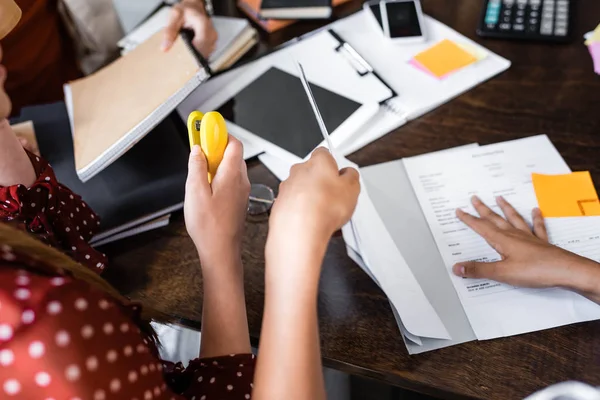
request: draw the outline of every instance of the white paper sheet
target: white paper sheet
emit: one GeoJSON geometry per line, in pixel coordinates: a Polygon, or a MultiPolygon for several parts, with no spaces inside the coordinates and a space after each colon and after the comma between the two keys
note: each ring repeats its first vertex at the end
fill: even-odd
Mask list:
{"type": "MultiPolygon", "coordinates": [[[[574,293],[558,289],[539,290],[521,289],[489,280],[462,279],[453,275],[451,268],[455,263],[468,260],[497,261],[501,258],[484,240],[455,218],[455,208],[461,208],[476,215],[470,203],[471,195],[477,195],[495,211],[501,212],[495,204],[495,196],[502,195],[523,215],[529,218],[532,209],[538,205],[531,180],[531,173],[557,174],[568,173],[570,169],[545,135],[455,152],[416,157],[404,160],[407,172],[422,209],[475,334],[480,340],[529,332],[577,322],[600,318],[600,306],[574,293]]],[[[549,221],[548,227],[554,240],[561,241],[570,240],[569,225],[573,230],[575,221],[549,221]]],[[[588,231],[579,236],[590,238],[600,234],[600,225],[590,222],[588,231]]],[[[598,256],[598,250],[588,253],[591,246],[582,245],[577,248],[582,255],[598,256]]]]}

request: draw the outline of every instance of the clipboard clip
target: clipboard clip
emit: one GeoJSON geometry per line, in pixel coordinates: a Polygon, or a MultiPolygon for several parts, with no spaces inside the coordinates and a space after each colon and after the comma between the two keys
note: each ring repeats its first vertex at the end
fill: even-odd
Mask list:
{"type": "Polygon", "coordinates": [[[338,41],[338,45],[335,49],[335,51],[341,54],[354,68],[360,76],[363,76],[370,73],[374,73],[374,70],[370,64],[348,43],[341,38],[333,29],[328,29],[329,34],[338,41]]]}
{"type": "Polygon", "coordinates": [[[338,42],[338,46],[334,50],[344,57],[353,67],[361,77],[371,74],[390,90],[391,96],[387,99],[380,102],[380,104],[384,104],[388,100],[398,95],[394,89],[379,75],[363,56],[360,55],[349,43],[344,40],[332,29],[327,29],[327,32],[338,42]]]}

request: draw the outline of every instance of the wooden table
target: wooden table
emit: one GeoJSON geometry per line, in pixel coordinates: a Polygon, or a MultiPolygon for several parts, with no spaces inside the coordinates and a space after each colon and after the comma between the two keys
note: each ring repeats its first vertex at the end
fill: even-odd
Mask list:
{"type": "MultiPolygon", "coordinates": [[[[347,257],[342,236],[332,238],[325,260],[320,285],[319,311],[324,365],[353,374],[377,379],[389,384],[444,398],[520,398],[553,383],[573,379],[600,386],[600,322],[586,323],[503,339],[469,343],[415,356],[408,355],[386,299],[376,285],[347,257]]],[[[547,134],[573,170],[590,170],[596,183],[600,184],[600,78],[594,74],[591,59],[580,38],[600,21],[600,1],[582,0],[578,11],[575,43],[560,45],[484,40],[474,35],[482,3],[474,0],[422,0],[425,12],[511,61],[513,65],[508,71],[397,130],[351,156],[351,160],[363,166],[475,142],[486,144],[539,134],[547,134]]],[[[201,318],[202,300],[202,283],[195,250],[185,231],[183,217],[179,213],[169,227],[128,239],[106,248],[114,263],[108,278],[122,291],[136,300],[197,325],[201,318]]],[[[259,338],[264,296],[264,264],[263,251],[267,230],[267,220],[247,223],[243,254],[250,333],[255,341],[259,338]]],[[[250,181],[276,187],[279,181],[256,160],[249,163],[250,181]]],[[[294,32],[313,28],[315,24],[298,24],[294,32]]]]}

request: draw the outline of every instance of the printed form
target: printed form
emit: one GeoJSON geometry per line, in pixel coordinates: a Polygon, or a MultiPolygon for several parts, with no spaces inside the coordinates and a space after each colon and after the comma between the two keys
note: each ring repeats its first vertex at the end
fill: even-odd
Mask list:
{"type": "MultiPolygon", "coordinates": [[[[496,212],[503,215],[494,198],[501,195],[509,202],[531,223],[531,210],[538,205],[531,179],[531,173],[552,174],[563,174],[572,172],[547,137],[543,135],[454,152],[434,154],[405,159],[406,170],[452,281],[475,333],[480,340],[513,335],[584,321],[600,318],[600,306],[576,294],[560,289],[523,289],[485,279],[466,279],[455,276],[452,272],[452,266],[459,262],[470,260],[488,262],[501,260],[499,254],[478,235],[456,218],[455,211],[458,207],[472,214],[477,215],[469,200],[475,194],[496,212]]],[[[547,225],[551,242],[570,251],[600,262],[600,217],[548,218],[547,225]]]]}

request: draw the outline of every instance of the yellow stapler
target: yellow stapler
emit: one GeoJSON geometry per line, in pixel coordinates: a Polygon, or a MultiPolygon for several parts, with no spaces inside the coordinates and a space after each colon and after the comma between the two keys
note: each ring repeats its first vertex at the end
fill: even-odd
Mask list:
{"type": "Polygon", "coordinates": [[[193,111],[188,117],[187,125],[188,129],[190,144],[190,150],[195,144],[200,146],[206,158],[208,166],[208,180],[210,184],[216,173],[218,167],[223,158],[224,153],[228,143],[228,135],[225,121],[221,114],[217,112],[209,112],[205,114],[198,111],[193,111]]]}

